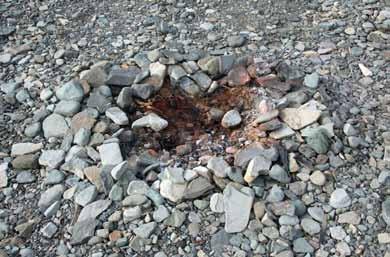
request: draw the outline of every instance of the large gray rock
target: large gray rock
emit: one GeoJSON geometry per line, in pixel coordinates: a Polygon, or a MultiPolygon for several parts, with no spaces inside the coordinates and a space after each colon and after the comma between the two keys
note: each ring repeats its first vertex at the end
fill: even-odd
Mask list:
{"type": "Polygon", "coordinates": [[[80,205],[84,207],[88,204],[95,200],[96,197],[98,193],[96,188],[94,185],[90,185],[92,186],[89,186],[77,193],[75,197],[75,202],[80,205]]]}
{"type": "Polygon", "coordinates": [[[127,68],[122,68],[118,66],[114,66],[111,70],[106,81],[107,86],[108,85],[123,86],[131,86],[133,83],[136,77],[141,71],[138,67],[134,66],[131,66],[127,68]]]}
{"type": "Polygon", "coordinates": [[[56,185],[52,187],[47,189],[46,191],[42,193],[38,203],[38,206],[42,212],[44,211],[51,205],[55,202],[61,199],[62,195],[65,190],[65,187],[62,185],[56,185]]]}
{"type": "Polygon", "coordinates": [[[351,199],[350,197],[344,189],[338,188],[332,192],[329,203],[334,209],[343,208],[347,207],[351,205],[351,199]]]}
{"type": "Polygon", "coordinates": [[[90,218],[79,221],[73,225],[72,232],[72,237],[71,244],[73,245],[77,245],[85,243],[86,241],[94,235],[95,231],[95,229],[98,224],[97,220],[93,218],[90,218]]]}
{"type": "Polygon", "coordinates": [[[68,123],[65,121],[64,117],[58,114],[54,113],[47,117],[43,122],[42,127],[44,134],[45,138],[56,137],[64,137],[69,129],[68,123]]]}
{"type": "Polygon", "coordinates": [[[225,219],[225,231],[228,233],[234,233],[244,231],[248,223],[253,203],[254,198],[254,194],[253,190],[247,187],[244,187],[239,190],[235,188],[232,184],[228,184],[223,192],[225,219]]]}
{"type": "Polygon", "coordinates": [[[81,102],[82,98],[83,100],[84,92],[83,88],[80,83],[80,82],[75,80],[71,80],[56,90],[56,95],[58,99],[68,101],[76,101],[81,102]]]}
{"type": "Polygon", "coordinates": [[[65,158],[65,152],[62,150],[44,150],[40,156],[39,159],[39,164],[43,166],[45,166],[52,169],[58,168],[65,158]]]}
{"type": "Polygon", "coordinates": [[[84,221],[82,220],[94,219],[100,215],[103,212],[111,205],[112,201],[110,200],[98,200],[96,201],[91,203],[85,206],[81,211],[78,218],[77,222],[84,221]]]}
{"type": "Polygon", "coordinates": [[[17,144],[13,144],[11,148],[11,156],[14,157],[28,154],[32,154],[37,152],[41,150],[43,148],[43,144],[41,143],[33,144],[35,143],[15,143],[17,144]]]}

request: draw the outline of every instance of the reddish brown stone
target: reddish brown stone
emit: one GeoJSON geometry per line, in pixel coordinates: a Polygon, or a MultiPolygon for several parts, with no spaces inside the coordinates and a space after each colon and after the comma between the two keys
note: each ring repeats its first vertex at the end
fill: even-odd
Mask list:
{"type": "Polygon", "coordinates": [[[117,230],[114,231],[109,234],[109,240],[114,242],[121,238],[122,236],[122,232],[117,230]]]}
{"type": "Polygon", "coordinates": [[[251,79],[245,67],[241,66],[236,66],[230,71],[229,72],[227,77],[229,86],[241,86],[245,85],[250,82],[251,79]]]}

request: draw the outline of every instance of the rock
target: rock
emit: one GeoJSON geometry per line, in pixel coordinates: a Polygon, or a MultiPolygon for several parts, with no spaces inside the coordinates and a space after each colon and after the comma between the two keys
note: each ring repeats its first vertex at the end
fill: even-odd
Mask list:
{"type": "Polygon", "coordinates": [[[165,179],[161,181],[160,186],[160,193],[163,197],[168,199],[173,202],[177,202],[182,200],[184,197],[186,190],[187,185],[183,182],[184,183],[176,183],[170,179],[165,179]]]}
{"type": "Polygon", "coordinates": [[[333,226],[335,227],[330,227],[329,230],[332,238],[337,239],[335,240],[340,240],[340,241],[344,239],[347,235],[342,226],[333,226]]]}
{"type": "Polygon", "coordinates": [[[251,189],[247,187],[243,187],[241,190],[237,190],[232,184],[228,184],[225,188],[223,192],[223,200],[225,216],[225,231],[228,233],[234,233],[243,231],[246,227],[248,223],[251,210],[254,198],[254,193],[251,189]]]}
{"type": "Polygon", "coordinates": [[[99,92],[92,92],[88,98],[87,102],[87,106],[91,108],[95,108],[100,113],[105,113],[107,109],[111,106],[111,101],[108,97],[103,95],[99,92]]]}
{"type": "Polygon", "coordinates": [[[235,35],[237,36],[231,36],[227,38],[227,42],[230,47],[240,47],[244,45],[246,41],[246,40],[243,36],[239,35],[235,35]]]}
{"type": "Polygon", "coordinates": [[[163,119],[156,114],[155,113],[151,113],[137,120],[132,123],[132,129],[141,128],[147,127],[145,128],[150,128],[155,131],[158,132],[164,129],[168,126],[168,122],[164,119],[163,119]]]}
{"type": "Polygon", "coordinates": [[[283,121],[290,127],[295,130],[299,130],[317,121],[321,114],[321,111],[315,110],[313,110],[304,105],[303,105],[298,108],[286,108],[280,111],[280,116],[283,121]]]}
{"type": "Polygon", "coordinates": [[[142,215],[142,211],[140,207],[138,206],[134,207],[124,209],[123,216],[124,223],[125,222],[130,222],[141,217],[142,215]]]}
{"type": "Polygon", "coordinates": [[[190,76],[191,79],[196,82],[196,83],[202,91],[207,91],[209,88],[212,82],[208,75],[201,71],[199,71],[190,76]]]}
{"type": "Polygon", "coordinates": [[[75,197],[75,202],[80,205],[84,207],[88,204],[95,200],[96,197],[98,193],[96,188],[93,184],[92,186],[89,186],[77,193],[75,197]]]}
{"type": "Polygon", "coordinates": [[[21,170],[34,169],[38,168],[39,164],[38,163],[39,154],[28,154],[24,155],[21,155],[16,157],[12,162],[12,167],[16,170],[21,170]]]}
{"type": "Polygon", "coordinates": [[[49,171],[46,178],[44,182],[45,185],[51,185],[61,183],[65,178],[65,177],[64,173],[58,170],[54,169],[54,170],[49,171]]]}
{"type": "Polygon", "coordinates": [[[107,79],[107,74],[104,69],[104,63],[98,63],[94,65],[90,68],[90,69],[80,74],[80,78],[81,80],[85,80],[93,87],[98,87],[105,84],[105,82],[107,79]]]}
{"type": "Polygon", "coordinates": [[[295,135],[295,132],[289,127],[284,124],[282,127],[276,130],[272,131],[269,135],[271,138],[279,140],[280,139],[281,139],[295,135]]]}
{"type": "Polygon", "coordinates": [[[318,86],[319,81],[320,77],[318,73],[316,72],[314,72],[314,73],[306,75],[304,79],[304,85],[312,89],[316,89],[318,86]]]}
{"type": "Polygon", "coordinates": [[[175,209],[167,219],[166,219],[164,223],[169,226],[175,227],[178,228],[182,226],[186,219],[186,215],[185,213],[180,211],[176,209],[175,209]]]}
{"type": "Polygon", "coordinates": [[[381,215],[383,219],[387,225],[390,225],[390,198],[387,198],[382,204],[382,211],[381,215]]]}
{"type": "Polygon", "coordinates": [[[346,123],[343,128],[343,131],[346,136],[355,136],[359,134],[359,132],[350,124],[346,123]]]}
{"type": "Polygon", "coordinates": [[[247,84],[251,81],[251,79],[245,67],[241,66],[236,66],[228,72],[227,79],[229,86],[233,87],[236,86],[243,86],[247,84]]]}
{"type": "Polygon", "coordinates": [[[64,161],[65,157],[65,152],[62,150],[44,150],[39,158],[39,164],[43,166],[45,166],[51,169],[55,169],[59,167],[62,162],[64,161]]]}
{"type": "Polygon", "coordinates": [[[278,151],[273,147],[266,149],[262,145],[257,143],[254,143],[236,152],[234,159],[234,166],[237,166],[246,169],[247,166],[250,161],[257,156],[261,155],[271,160],[271,161],[275,161],[278,159],[279,155],[278,151]]]}
{"type": "Polygon", "coordinates": [[[41,131],[41,123],[39,122],[34,122],[26,127],[24,133],[27,137],[31,137],[32,138],[38,135],[41,131]]]}
{"type": "Polygon", "coordinates": [[[71,101],[61,100],[56,106],[53,112],[64,116],[72,116],[77,113],[80,109],[81,105],[80,106],[80,102],[76,101],[71,101]]]}
{"type": "Polygon", "coordinates": [[[273,179],[281,183],[285,183],[286,184],[290,182],[290,178],[287,172],[287,171],[284,170],[283,167],[280,166],[276,164],[275,165],[274,164],[269,172],[269,176],[273,179]]]}
{"type": "Polygon", "coordinates": [[[151,76],[155,76],[160,78],[163,79],[165,78],[167,72],[167,68],[166,65],[162,64],[158,62],[154,62],[156,63],[151,63],[149,66],[150,74],[151,76]]]}
{"type": "Polygon", "coordinates": [[[71,80],[56,90],[56,95],[58,99],[68,101],[74,101],[81,102],[84,96],[84,91],[79,81],[73,80],[71,80]]]}
{"type": "Polygon", "coordinates": [[[165,220],[165,219],[169,217],[169,212],[167,208],[165,206],[161,205],[153,212],[153,220],[155,220],[157,222],[161,222],[165,220]]]}
{"type": "MultiPolygon", "coordinates": [[[[340,214],[338,218],[338,222],[341,224],[349,224],[356,225],[360,224],[361,219],[359,215],[354,211],[351,211],[347,212],[340,214]]],[[[390,224],[390,222],[389,222],[388,224],[390,224]]],[[[390,221],[390,218],[389,220],[390,221]]]]}
{"type": "Polygon", "coordinates": [[[224,205],[223,198],[223,194],[219,193],[215,193],[211,196],[210,201],[210,208],[213,212],[222,213],[224,212],[224,205]]]}
{"type": "Polygon", "coordinates": [[[315,128],[317,129],[312,129],[306,133],[306,141],[309,146],[319,154],[326,154],[330,146],[330,140],[326,131],[322,128],[315,128]]]}
{"type": "Polygon", "coordinates": [[[107,209],[111,204],[112,203],[111,200],[98,200],[96,201],[91,203],[85,206],[81,211],[77,220],[77,222],[78,222],[91,219],[95,219],[97,217],[107,209]]]}
{"type": "Polygon", "coordinates": [[[30,171],[21,171],[23,172],[19,172],[16,178],[17,183],[24,184],[35,182],[36,178],[30,171]]]}
{"type": "Polygon", "coordinates": [[[284,193],[282,189],[278,186],[277,185],[273,185],[266,199],[269,202],[279,202],[283,200],[284,198],[284,193]]]}
{"type": "Polygon", "coordinates": [[[338,188],[332,192],[329,203],[332,207],[336,209],[340,208],[344,208],[350,206],[351,204],[351,199],[347,193],[344,189],[338,188]]]}
{"type": "Polygon", "coordinates": [[[379,244],[389,244],[390,242],[390,233],[379,233],[377,236],[379,244]]]}
{"type": "Polygon", "coordinates": [[[42,233],[44,237],[48,238],[52,238],[54,235],[58,230],[57,226],[52,222],[47,223],[45,226],[42,227],[41,232],[42,233]]]}
{"type": "Polygon", "coordinates": [[[230,167],[230,165],[222,158],[224,157],[213,157],[209,159],[207,166],[208,169],[212,171],[215,176],[219,177],[224,178],[227,176],[227,172],[230,167]]]}
{"type": "Polygon", "coordinates": [[[272,164],[272,161],[265,157],[260,155],[261,156],[257,156],[250,161],[246,170],[246,172],[244,178],[245,182],[250,183],[252,183],[260,174],[263,175],[267,175],[272,164]]]}
{"type": "Polygon", "coordinates": [[[320,232],[321,230],[320,224],[317,222],[309,218],[303,218],[301,222],[301,226],[304,231],[310,235],[312,235],[312,236],[320,232]]]}
{"type": "Polygon", "coordinates": [[[349,256],[351,255],[351,251],[350,248],[346,242],[343,241],[336,244],[336,250],[339,254],[341,256],[349,256]]]}
{"type": "Polygon", "coordinates": [[[120,86],[131,86],[133,83],[136,77],[141,71],[138,67],[135,66],[131,66],[127,68],[122,68],[118,66],[113,66],[109,74],[105,83],[105,84],[109,85],[120,86]]]}
{"type": "Polygon", "coordinates": [[[3,53],[5,54],[0,54],[0,63],[1,63],[5,64],[10,62],[12,57],[13,56],[9,53],[3,53]]]}
{"type": "Polygon", "coordinates": [[[309,208],[308,209],[308,213],[312,218],[321,223],[323,222],[325,215],[323,209],[320,207],[311,207],[309,208]]]}
{"type": "Polygon", "coordinates": [[[196,83],[189,77],[185,76],[180,79],[179,84],[180,89],[187,95],[191,97],[194,97],[199,96],[200,92],[201,92],[200,89],[196,83]]]}
{"type": "Polygon", "coordinates": [[[133,84],[131,87],[133,96],[137,97],[141,99],[146,100],[150,98],[154,93],[155,92],[155,88],[153,85],[147,84],[133,84]]]}
{"type": "Polygon", "coordinates": [[[91,130],[92,130],[93,127],[96,121],[95,117],[93,114],[86,110],[83,111],[78,113],[74,116],[72,118],[71,122],[71,126],[73,133],[76,133],[79,129],[84,128],[91,130]]]}
{"type": "Polygon", "coordinates": [[[230,128],[238,126],[241,123],[242,119],[239,112],[236,110],[231,110],[227,112],[226,112],[223,117],[221,123],[222,126],[226,128],[230,128]]]}
{"type": "Polygon", "coordinates": [[[364,64],[360,63],[358,65],[363,75],[367,77],[368,76],[372,76],[373,74],[364,64]]]}
{"type": "Polygon", "coordinates": [[[310,181],[314,184],[320,186],[321,186],[325,185],[326,181],[326,177],[325,176],[321,171],[317,170],[313,172],[310,176],[310,181]]]}
{"type": "Polygon", "coordinates": [[[141,225],[135,229],[133,230],[134,234],[142,238],[146,239],[150,237],[150,236],[153,232],[157,226],[157,223],[155,222],[151,222],[141,225]]]}
{"type": "Polygon", "coordinates": [[[209,180],[203,177],[198,177],[189,182],[189,184],[188,184],[184,195],[184,199],[194,199],[204,195],[206,193],[213,189],[214,187],[209,181],[209,180]]]}
{"type": "Polygon", "coordinates": [[[111,175],[115,180],[119,180],[123,175],[127,170],[128,172],[128,163],[127,161],[123,161],[115,166],[111,171],[111,175]]]}
{"type": "Polygon", "coordinates": [[[13,144],[11,148],[11,156],[14,157],[28,154],[32,154],[37,152],[41,150],[43,148],[43,144],[41,143],[33,144],[35,143],[15,143],[17,144],[13,144]]]}
{"type": "Polygon", "coordinates": [[[187,74],[183,68],[181,66],[177,65],[172,65],[168,67],[168,73],[170,78],[172,82],[177,82],[183,77],[187,75],[187,74]]]}
{"type": "Polygon", "coordinates": [[[54,186],[49,188],[44,192],[42,193],[38,203],[38,206],[42,212],[44,211],[55,202],[60,200],[64,191],[65,191],[65,187],[62,185],[56,185],[54,186]]]}
{"type": "Polygon", "coordinates": [[[4,188],[5,187],[8,185],[8,177],[7,173],[8,169],[8,163],[6,162],[0,164],[0,188],[4,188]]]}
{"type": "Polygon", "coordinates": [[[42,127],[44,134],[45,138],[58,137],[64,137],[69,129],[68,123],[65,121],[64,117],[58,114],[55,113],[50,115],[43,121],[42,127]]]}
{"type": "Polygon", "coordinates": [[[114,142],[112,143],[107,143],[102,145],[98,147],[98,151],[99,151],[102,164],[103,165],[116,165],[124,161],[123,160],[123,159],[120,148],[118,143],[114,142]]]}
{"type": "Polygon", "coordinates": [[[72,232],[72,237],[71,244],[73,245],[77,245],[85,243],[86,241],[94,235],[95,231],[95,229],[98,224],[97,220],[93,218],[90,218],[79,221],[73,225],[72,232]]]}
{"type": "Polygon", "coordinates": [[[126,87],[122,88],[118,96],[117,101],[117,105],[121,108],[125,110],[130,109],[128,108],[133,108],[134,104],[133,95],[133,91],[131,87],[126,87]]]}
{"type": "Polygon", "coordinates": [[[109,118],[116,124],[121,125],[125,125],[129,124],[129,121],[127,116],[120,108],[116,107],[112,107],[108,109],[107,109],[105,113],[105,115],[109,118]]]}
{"type": "Polygon", "coordinates": [[[299,253],[310,253],[314,252],[314,248],[309,244],[305,238],[298,238],[293,241],[293,248],[294,252],[299,253]]]}
{"type": "Polygon", "coordinates": [[[80,128],[76,133],[73,140],[74,143],[80,146],[85,146],[89,143],[91,134],[91,132],[90,130],[85,128],[80,128]]]}

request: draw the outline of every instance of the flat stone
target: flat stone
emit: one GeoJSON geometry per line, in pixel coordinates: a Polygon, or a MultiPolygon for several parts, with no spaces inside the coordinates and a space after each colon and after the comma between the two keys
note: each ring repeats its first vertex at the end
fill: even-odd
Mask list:
{"type": "Polygon", "coordinates": [[[122,68],[118,66],[114,66],[111,70],[109,74],[105,83],[105,84],[109,85],[120,86],[131,86],[133,83],[136,77],[141,71],[138,67],[134,66],[131,66],[127,68],[122,68]]]}
{"type": "MultiPolygon", "coordinates": [[[[338,218],[338,222],[341,224],[349,224],[356,225],[360,224],[361,219],[359,214],[354,211],[351,211],[347,212],[340,214],[338,218]]],[[[389,222],[388,224],[390,224],[389,222]]]]}
{"type": "Polygon", "coordinates": [[[322,128],[317,128],[313,129],[310,129],[310,131],[306,131],[305,137],[308,145],[319,154],[325,154],[327,153],[331,143],[327,132],[322,128]]]}
{"type": "Polygon", "coordinates": [[[223,213],[224,211],[224,207],[223,194],[219,193],[215,193],[211,196],[210,201],[210,209],[214,212],[219,213],[223,213]]]}
{"type": "Polygon", "coordinates": [[[116,165],[124,161],[123,160],[123,159],[120,148],[118,143],[107,143],[98,147],[98,150],[100,154],[101,161],[103,165],[116,165]]]}
{"type": "Polygon", "coordinates": [[[211,170],[215,176],[219,177],[224,178],[227,176],[227,172],[230,167],[230,165],[222,158],[224,157],[213,157],[209,159],[207,166],[207,168],[211,170]]]}
{"type": "Polygon", "coordinates": [[[318,171],[314,171],[310,176],[310,181],[314,184],[320,186],[321,186],[325,185],[326,181],[326,177],[325,176],[321,171],[317,170],[318,171]]]}
{"type": "Polygon", "coordinates": [[[295,132],[291,128],[284,124],[282,127],[276,130],[272,131],[269,135],[271,138],[279,140],[280,139],[281,139],[295,135],[295,132]]]}
{"type": "Polygon", "coordinates": [[[94,92],[90,94],[87,101],[87,106],[91,108],[95,108],[100,113],[105,113],[108,108],[110,108],[111,104],[111,101],[107,96],[103,95],[99,92],[94,92]]]}
{"type": "Polygon", "coordinates": [[[40,156],[39,159],[39,164],[43,166],[45,166],[51,169],[55,169],[59,167],[62,162],[64,161],[65,157],[65,152],[62,150],[44,150],[40,156]]]}
{"type": "Polygon", "coordinates": [[[265,149],[262,145],[257,143],[254,143],[236,152],[234,159],[234,166],[237,166],[246,169],[248,164],[251,160],[257,156],[263,156],[271,160],[271,161],[275,161],[278,159],[279,155],[278,151],[273,147],[265,149]]]}
{"type": "Polygon", "coordinates": [[[314,235],[320,232],[321,230],[320,224],[317,222],[309,218],[303,218],[301,222],[301,226],[304,231],[310,235],[314,235]]]}
{"type": "Polygon", "coordinates": [[[222,126],[226,128],[230,128],[238,126],[241,123],[242,119],[239,112],[236,110],[231,110],[227,112],[226,112],[223,117],[221,123],[222,126]]]}
{"type": "Polygon", "coordinates": [[[155,222],[148,222],[150,223],[143,224],[138,227],[137,228],[133,230],[134,234],[142,238],[146,239],[150,237],[150,236],[153,232],[157,226],[157,223],[155,222]]]}
{"type": "Polygon", "coordinates": [[[329,230],[332,238],[340,241],[344,239],[347,235],[345,231],[342,226],[333,226],[335,227],[330,227],[329,230]]]}
{"type": "Polygon", "coordinates": [[[153,212],[153,220],[155,220],[157,222],[161,222],[168,218],[170,214],[168,210],[165,206],[161,205],[153,212]]]}
{"type": "Polygon", "coordinates": [[[109,118],[116,124],[121,125],[125,125],[129,124],[129,121],[127,116],[125,112],[124,112],[118,107],[112,107],[108,109],[107,109],[105,113],[105,115],[109,118]]]}
{"type": "Polygon", "coordinates": [[[72,117],[71,123],[71,127],[73,132],[75,133],[80,130],[78,129],[85,128],[91,130],[96,122],[96,120],[93,115],[86,111],[83,111],[76,114],[76,115],[72,117]]]}
{"type": "Polygon", "coordinates": [[[5,187],[8,185],[8,177],[7,173],[8,169],[8,163],[6,162],[0,164],[0,188],[4,188],[5,187]]]}
{"type": "Polygon", "coordinates": [[[234,35],[236,36],[231,36],[227,38],[227,42],[230,47],[240,47],[244,45],[246,41],[245,37],[244,37],[240,35],[234,35]]]}
{"type": "Polygon", "coordinates": [[[111,175],[115,180],[119,180],[123,175],[129,168],[128,163],[127,161],[123,161],[115,166],[111,171],[111,175]]]}
{"type": "Polygon", "coordinates": [[[156,114],[155,113],[151,113],[137,120],[132,123],[132,127],[133,129],[140,128],[150,128],[155,131],[158,132],[164,129],[168,126],[168,122],[164,119],[160,117],[156,114]]]}
{"type": "Polygon", "coordinates": [[[85,80],[93,87],[98,87],[105,84],[105,82],[107,79],[107,74],[104,69],[104,63],[97,63],[88,70],[80,74],[80,78],[81,80],[85,80]]]}
{"type": "Polygon", "coordinates": [[[387,225],[390,225],[390,198],[387,198],[382,204],[382,211],[381,215],[383,219],[387,225]]]}
{"type": "Polygon", "coordinates": [[[64,137],[69,129],[68,123],[65,121],[64,117],[58,114],[54,113],[50,115],[43,121],[42,126],[45,138],[58,137],[64,137]]]}
{"type": "Polygon", "coordinates": [[[85,220],[94,219],[97,217],[107,209],[111,204],[112,203],[111,200],[98,200],[96,201],[91,203],[85,206],[81,211],[78,218],[77,222],[79,222],[85,220]]]}
{"type": "Polygon", "coordinates": [[[225,188],[223,192],[223,198],[225,217],[225,231],[228,233],[234,233],[243,231],[246,227],[249,221],[249,218],[253,203],[254,197],[254,192],[249,187],[244,187],[239,191],[230,184],[228,184],[225,188]]]}
{"type": "Polygon", "coordinates": [[[243,86],[249,83],[251,79],[245,67],[241,66],[237,66],[228,72],[227,79],[229,86],[243,86]]]}
{"type": "Polygon", "coordinates": [[[39,151],[43,148],[43,144],[41,143],[33,144],[35,143],[15,143],[17,144],[13,144],[11,148],[11,155],[12,157],[35,153],[39,151]]]}
{"type": "Polygon", "coordinates": [[[266,199],[269,202],[279,202],[283,200],[284,198],[284,193],[282,189],[277,185],[273,185],[266,199]]]}
{"type": "Polygon", "coordinates": [[[198,71],[190,76],[192,80],[196,82],[196,83],[202,91],[207,91],[209,88],[212,82],[211,78],[208,75],[201,71],[198,71]]]}
{"type": "Polygon", "coordinates": [[[133,96],[145,100],[149,99],[154,93],[155,92],[155,88],[153,85],[144,83],[146,84],[133,84],[131,87],[133,96]]]}
{"type": "Polygon", "coordinates": [[[72,232],[72,237],[71,244],[73,245],[77,245],[82,244],[89,240],[94,234],[95,233],[95,229],[98,224],[97,220],[93,218],[90,218],[79,221],[73,225],[72,232]]]}
{"type": "Polygon", "coordinates": [[[299,253],[310,253],[314,252],[314,248],[309,244],[305,238],[298,238],[293,241],[293,248],[294,252],[299,253]]]}
{"type": "Polygon", "coordinates": [[[191,97],[195,97],[200,95],[201,91],[197,83],[189,77],[185,76],[180,79],[179,84],[180,89],[187,95],[191,97]]]}
{"type": "Polygon", "coordinates": [[[312,89],[316,89],[318,86],[320,77],[318,73],[316,72],[314,72],[314,73],[306,75],[304,79],[304,85],[312,89]]]}
{"type": "Polygon", "coordinates": [[[55,202],[60,200],[64,191],[65,191],[65,187],[62,185],[56,185],[54,186],[49,188],[44,192],[42,193],[38,203],[38,206],[42,212],[55,202]]]}
{"type": "Polygon", "coordinates": [[[44,184],[47,185],[59,184],[60,183],[65,179],[65,174],[61,171],[55,169],[50,171],[49,171],[45,179],[44,184]]]}
{"type": "Polygon", "coordinates": [[[88,204],[95,200],[96,197],[98,193],[96,188],[93,184],[92,186],[89,186],[77,193],[75,197],[75,202],[80,205],[84,207],[88,204]]]}
{"type": "Polygon", "coordinates": [[[323,209],[320,207],[309,207],[308,210],[307,209],[309,215],[315,220],[321,223],[323,222],[325,215],[323,209]]]}
{"type": "Polygon", "coordinates": [[[133,93],[133,91],[131,87],[125,87],[123,88],[122,88],[118,96],[117,101],[117,105],[121,108],[125,110],[134,106],[133,93]]]}
{"type": "Polygon", "coordinates": [[[23,171],[19,172],[16,178],[16,182],[21,184],[25,184],[34,182],[36,181],[36,177],[29,171],[23,171]]]}
{"type": "Polygon", "coordinates": [[[295,130],[299,130],[317,121],[321,114],[321,111],[316,110],[312,110],[304,105],[298,108],[286,108],[280,111],[280,116],[283,121],[291,128],[295,130]]]}
{"type": "Polygon", "coordinates": [[[127,208],[124,210],[123,215],[124,222],[130,222],[141,217],[142,215],[142,211],[140,207],[138,206],[134,206],[136,207],[127,208]]]}
{"type": "Polygon", "coordinates": [[[390,233],[379,233],[377,236],[379,244],[390,244],[390,233]]]}
{"type": "Polygon", "coordinates": [[[186,219],[186,215],[185,213],[175,209],[171,214],[164,222],[165,224],[169,226],[178,228],[182,226],[186,219]]]}
{"type": "Polygon", "coordinates": [[[81,102],[84,96],[84,91],[79,81],[73,80],[71,80],[56,90],[56,95],[58,99],[68,101],[74,101],[81,102]]]}
{"type": "Polygon", "coordinates": [[[42,227],[41,232],[42,233],[44,237],[48,238],[52,238],[54,235],[58,230],[57,226],[52,222],[47,223],[45,226],[42,227]]]}
{"type": "Polygon", "coordinates": [[[338,188],[332,192],[329,203],[332,207],[336,209],[340,208],[344,208],[350,206],[351,204],[351,199],[347,193],[344,189],[338,188]]]}

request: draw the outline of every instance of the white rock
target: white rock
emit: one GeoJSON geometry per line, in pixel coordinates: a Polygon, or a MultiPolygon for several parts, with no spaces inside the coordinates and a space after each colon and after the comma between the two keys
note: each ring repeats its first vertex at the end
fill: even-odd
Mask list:
{"type": "Polygon", "coordinates": [[[228,233],[234,233],[243,231],[247,226],[253,203],[254,197],[254,193],[252,189],[248,187],[244,187],[240,190],[235,189],[232,184],[228,184],[225,188],[223,192],[223,198],[225,217],[225,231],[228,233]]]}
{"type": "Polygon", "coordinates": [[[210,201],[210,208],[213,212],[222,213],[224,212],[224,205],[223,198],[223,194],[219,193],[215,193],[211,196],[210,201]]]}
{"type": "Polygon", "coordinates": [[[128,165],[127,161],[123,161],[114,167],[111,171],[111,175],[115,180],[119,180],[122,176],[128,169],[128,165]]]}
{"type": "Polygon", "coordinates": [[[295,130],[299,130],[317,121],[321,114],[321,111],[317,110],[313,110],[310,106],[304,105],[297,108],[286,108],[282,110],[281,109],[280,115],[281,119],[290,127],[295,130]]]}
{"type": "Polygon", "coordinates": [[[364,64],[360,63],[358,64],[361,71],[363,75],[367,77],[368,76],[372,76],[373,74],[364,64]]]}
{"type": "Polygon", "coordinates": [[[11,150],[11,156],[14,157],[22,155],[35,153],[42,149],[43,148],[43,144],[41,143],[33,144],[35,143],[15,143],[17,144],[13,144],[11,150]]]}
{"type": "Polygon", "coordinates": [[[339,188],[335,190],[334,190],[331,195],[329,204],[334,208],[336,209],[339,208],[343,208],[347,207],[351,205],[351,199],[347,193],[344,189],[339,188]]]}
{"type": "Polygon", "coordinates": [[[99,150],[101,160],[103,165],[116,165],[124,161],[123,160],[123,159],[120,148],[118,143],[108,143],[102,145],[98,147],[98,152],[99,150]]]}
{"type": "Polygon", "coordinates": [[[227,172],[230,167],[230,165],[222,158],[224,157],[213,157],[208,160],[207,168],[209,169],[213,172],[215,176],[223,178],[227,176],[227,172]]]}
{"type": "Polygon", "coordinates": [[[164,119],[160,117],[156,114],[155,113],[151,113],[137,120],[132,123],[132,127],[133,129],[138,128],[150,128],[155,131],[158,132],[162,130],[168,126],[168,122],[164,119]]]}
{"type": "Polygon", "coordinates": [[[8,179],[7,175],[8,167],[8,163],[6,162],[0,164],[0,188],[6,187],[8,184],[8,179]]]}
{"type": "Polygon", "coordinates": [[[125,125],[129,124],[129,121],[127,116],[125,112],[124,112],[118,107],[112,107],[108,109],[107,109],[105,113],[105,115],[109,118],[116,124],[121,125],[125,125]]]}

